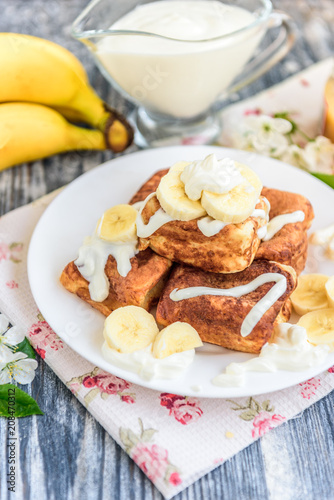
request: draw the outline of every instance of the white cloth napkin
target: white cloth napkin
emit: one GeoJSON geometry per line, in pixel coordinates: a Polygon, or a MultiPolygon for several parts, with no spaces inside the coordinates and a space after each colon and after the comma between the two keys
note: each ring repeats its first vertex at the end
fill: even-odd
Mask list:
{"type": "MultiPolygon", "coordinates": [[[[240,398],[233,400],[195,398],[164,394],[129,383],[97,368],[74,352],[55,334],[41,316],[31,294],[28,281],[26,262],[29,242],[37,221],[57,193],[52,193],[35,202],[11,212],[0,219],[0,311],[7,315],[13,324],[23,327],[32,344],[45,361],[107,431],[134,460],[166,498],[170,498],[225,461],[273,428],[291,418],[329,393],[334,387],[334,367],[308,381],[285,390],[252,398],[240,398]]],[[[246,108],[260,107],[266,112],[288,110],[299,105],[302,113],[307,101],[314,126],[319,120],[319,110],[324,82],[330,70],[329,62],[325,61],[294,77],[285,83],[235,106],[225,111],[226,126],[236,117],[235,112],[242,114],[246,108]],[[318,120],[313,112],[315,104],[318,106],[318,120]],[[302,90],[310,94],[301,96],[302,90]],[[295,93],[294,99],[289,93],[295,93]]]]}

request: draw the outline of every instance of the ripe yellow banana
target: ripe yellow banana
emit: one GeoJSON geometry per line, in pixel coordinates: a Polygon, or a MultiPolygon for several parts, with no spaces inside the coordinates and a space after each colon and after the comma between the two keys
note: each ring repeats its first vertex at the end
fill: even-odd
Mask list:
{"type": "Polygon", "coordinates": [[[298,279],[298,283],[297,287],[290,297],[293,306],[296,313],[302,316],[311,311],[328,308],[328,301],[326,293],[325,285],[329,278],[328,276],[315,273],[313,274],[309,274],[301,275],[298,279]]]}
{"type": "Polygon", "coordinates": [[[131,305],[119,308],[113,311],[105,320],[103,334],[108,347],[122,353],[129,353],[146,348],[152,343],[159,332],[154,316],[141,307],[131,305]]]}
{"type": "Polygon", "coordinates": [[[187,221],[207,215],[200,202],[189,199],[185,192],[184,185],[180,178],[180,176],[185,167],[189,162],[182,161],[177,163],[172,166],[167,175],[162,178],[156,191],[156,195],[162,207],[167,214],[178,220],[187,221]]]}
{"type": "Polygon", "coordinates": [[[24,162],[34,161],[51,155],[72,150],[83,150],[106,149],[106,143],[104,135],[101,131],[82,128],[69,123],[61,114],[51,108],[42,105],[30,103],[2,103],[0,107],[0,170],[24,162]]]}
{"type": "Polygon", "coordinates": [[[109,147],[116,152],[123,151],[133,140],[133,130],[122,115],[107,106],[90,86],[86,72],[77,58],[64,48],[50,41],[32,36],[10,33],[0,33],[0,63],[1,73],[0,102],[33,102],[43,104],[55,108],[70,120],[87,123],[101,130],[104,134],[109,147]]]}
{"type": "Polygon", "coordinates": [[[308,341],[315,345],[327,344],[332,352],[334,349],[334,308],[328,308],[324,309],[312,311],[308,313],[301,317],[297,324],[305,328],[307,332],[308,341]]]}
{"type": "Polygon", "coordinates": [[[96,233],[102,239],[111,242],[125,242],[135,240],[137,239],[136,225],[136,221],[138,213],[133,206],[125,204],[120,204],[109,209],[104,213],[99,221],[98,221],[96,233]]]}
{"type": "Polygon", "coordinates": [[[188,323],[178,321],[168,326],[159,332],[154,341],[153,348],[153,354],[156,358],[161,359],[173,354],[193,349],[202,346],[203,344],[196,330],[188,323]]]}

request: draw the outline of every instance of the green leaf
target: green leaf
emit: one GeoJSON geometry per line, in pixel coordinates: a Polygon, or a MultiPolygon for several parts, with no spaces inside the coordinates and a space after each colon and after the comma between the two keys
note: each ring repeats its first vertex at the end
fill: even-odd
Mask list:
{"type": "Polygon", "coordinates": [[[261,407],[262,405],[262,409],[266,411],[271,412],[273,411],[273,407],[270,406],[270,402],[269,400],[265,400],[264,402],[263,400],[261,407]]]}
{"type": "Polygon", "coordinates": [[[147,429],[142,432],[141,438],[143,442],[148,442],[152,439],[153,435],[157,432],[155,429],[147,429]]]}
{"type": "Polygon", "coordinates": [[[246,421],[250,421],[254,419],[256,417],[257,413],[255,410],[249,409],[239,415],[240,418],[246,421]]]}
{"type": "Polygon", "coordinates": [[[314,176],[328,185],[334,189],[334,175],[327,174],[315,173],[312,172],[313,177],[314,176]]]}
{"type": "Polygon", "coordinates": [[[23,417],[36,414],[42,415],[44,414],[39,407],[36,401],[30,396],[19,388],[12,384],[5,384],[0,386],[0,416],[9,417],[23,417]]]}
{"type": "Polygon", "coordinates": [[[15,352],[17,352],[19,351],[24,353],[27,354],[28,358],[36,359],[36,355],[35,352],[27,338],[25,338],[22,342],[15,347],[15,352]]]}
{"type": "Polygon", "coordinates": [[[122,428],[120,428],[120,437],[121,441],[123,444],[127,449],[131,449],[133,447],[133,443],[132,442],[129,438],[128,436],[128,432],[126,429],[122,428]]]}
{"type": "Polygon", "coordinates": [[[137,444],[139,441],[139,439],[137,435],[130,429],[128,429],[128,437],[130,441],[133,445],[137,445],[137,444]]]}

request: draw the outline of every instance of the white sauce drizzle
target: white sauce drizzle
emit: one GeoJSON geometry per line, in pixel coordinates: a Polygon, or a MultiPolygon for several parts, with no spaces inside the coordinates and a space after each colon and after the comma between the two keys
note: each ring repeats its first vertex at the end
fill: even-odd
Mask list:
{"type": "Polygon", "coordinates": [[[329,346],[325,345],[314,346],[308,342],[306,329],[300,326],[294,325],[287,323],[281,323],[276,327],[273,341],[264,345],[261,351],[260,355],[245,362],[237,363],[232,363],[227,366],[224,373],[218,375],[211,381],[214,385],[226,387],[237,386],[243,386],[245,383],[245,374],[250,371],[267,372],[276,372],[277,370],[298,371],[303,371],[323,363],[329,351],[329,346]]]}
{"type": "Polygon", "coordinates": [[[267,293],[250,311],[245,318],[242,324],[240,333],[242,337],[248,336],[262,317],[277,300],[285,293],[287,286],[287,281],[285,276],[278,273],[264,273],[256,278],[248,284],[235,287],[228,289],[222,289],[207,287],[190,287],[183,289],[174,289],[170,294],[171,300],[178,301],[196,297],[202,295],[210,295],[236,297],[237,298],[250,293],[263,284],[271,282],[275,282],[275,284],[267,293]]]}
{"type": "Polygon", "coordinates": [[[207,216],[202,218],[197,221],[197,226],[204,236],[209,237],[213,236],[219,233],[227,224],[221,221],[214,219],[209,216],[207,216]]]}
{"type": "Polygon", "coordinates": [[[162,359],[155,358],[152,353],[152,344],[145,348],[131,353],[120,353],[112,348],[111,349],[105,341],[102,346],[102,353],[105,359],[111,364],[138,374],[143,380],[151,380],[156,378],[171,379],[178,378],[189,366],[193,361],[195,354],[195,350],[193,349],[173,354],[162,359]]]}
{"type": "Polygon", "coordinates": [[[291,213],[278,215],[270,220],[267,225],[266,229],[266,233],[263,237],[264,230],[263,232],[260,231],[262,237],[260,238],[264,241],[268,241],[286,225],[286,224],[300,222],[304,221],[305,215],[303,211],[299,210],[291,213]]]}
{"type": "MultiPolygon", "coordinates": [[[[133,205],[138,210],[139,210],[136,222],[138,237],[146,238],[150,236],[161,227],[165,224],[172,221],[177,220],[168,215],[161,207],[151,217],[148,223],[144,224],[141,214],[148,200],[152,198],[155,194],[155,192],[148,195],[146,199],[133,205]]],[[[208,216],[200,218],[197,222],[197,226],[204,236],[211,237],[217,234],[228,224],[208,216]]],[[[254,210],[250,217],[260,217],[265,219],[269,216],[264,209],[254,209],[254,210]]],[[[269,202],[263,197],[266,204],[270,206],[269,202]]],[[[266,235],[266,228],[264,228],[263,234],[266,235]]],[[[261,201],[258,199],[257,204],[261,201]]]]}
{"type": "Polygon", "coordinates": [[[116,260],[118,273],[125,278],[131,269],[131,264],[130,259],[134,257],[138,252],[137,246],[138,238],[126,242],[112,243],[104,240],[95,235],[85,238],[83,245],[79,248],[78,257],[74,263],[78,268],[81,274],[89,283],[89,290],[91,299],[100,303],[107,298],[109,293],[109,282],[104,270],[109,255],[113,256],[116,260]]]}

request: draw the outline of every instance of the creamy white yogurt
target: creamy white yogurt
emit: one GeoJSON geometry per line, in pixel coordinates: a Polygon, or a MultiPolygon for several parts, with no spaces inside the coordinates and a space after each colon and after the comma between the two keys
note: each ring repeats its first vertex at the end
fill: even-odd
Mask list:
{"type": "Polygon", "coordinates": [[[260,286],[269,282],[275,282],[275,284],[267,293],[250,311],[245,318],[242,324],[240,333],[242,337],[248,336],[262,317],[275,302],[285,293],[287,285],[287,281],[285,276],[278,273],[264,273],[247,284],[227,289],[223,289],[200,286],[198,287],[190,287],[182,289],[174,289],[170,294],[171,300],[176,301],[184,300],[202,295],[209,295],[235,297],[237,298],[247,294],[253,291],[260,286]]]}
{"type": "Polygon", "coordinates": [[[109,282],[104,270],[109,254],[115,258],[118,272],[122,277],[126,277],[131,268],[131,264],[130,259],[134,257],[138,252],[137,246],[138,242],[137,238],[126,242],[108,242],[100,238],[96,234],[86,238],[78,253],[78,257],[74,262],[82,276],[89,282],[89,290],[91,299],[100,303],[107,298],[109,293],[109,282]]]}
{"type": "Polygon", "coordinates": [[[235,5],[227,5],[217,1],[191,1],[178,0],[153,2],[139,6],[121,18],[109,28],[113,30],[129,30],[128,34],[117,34],[104,37],[97,43],[95,55],[118,85],[148,109],[175,117],[190,118],[204,112],[213,104],[220,93],[227,88],[253,54],[266,29],[265,23],[259,24],[230,38],[218,38],[251,25],[256,21],[255,15],[235,5]],[[135,34],[139,32],[161,35],[153,37],[135,34]]]}
{"type": "Polygon", "coordinates": [[[220,374],[212,380],[212,384],[225,387],[242,386],[245,384],[245,374],[250,371],[261,372],[275,372],[279,370],[296,371],[303,371],[315,366],[321,365],[325,360],[329,351],[329,346],[325,345],[314,346],[308,342],[305,328],[287,323],[281,323],[276,327],[273,341],[264,345],[259,356],[242,363],[232,363],[227,366],[224,373],[220,374]]]}
{"type": "Polygon", "coordinates": [[[299,210],[291,213],[279,215],[271,219],[268,223],[266,227],[266,235],[261,234],[263,241],[268,241],[283,228],[286,224],[300,222],[304,221],[305,215],[303,211],[299,210]]]}
{"type": "Polygon", "coordinates": [[[179,377],[183,374],[193,361],[195,354],[195,350],[193,349],[173,354],[162,359],[155,358],[152,353],[152,344],[145,348],[131,353],[120,353],[112,348],[111,349],[105,341],[102,346],[102,353],[105,359],[110,363],[121,368],[138,374],[143,380],[150,380],[158,378],[167,379],[174,379],[179,377]]]}
{"type": "Polygon", "coordinates": [[[184,185],[188,198],[195,201],[200,199],[203,191],[220,194],[228,192],[245,180],[236,166],[235,161],[228,158],[218,159],[215,154],[210,154],[203,160],[195,161],[187,165],[181,173],[180,178],[184,185]]]}

